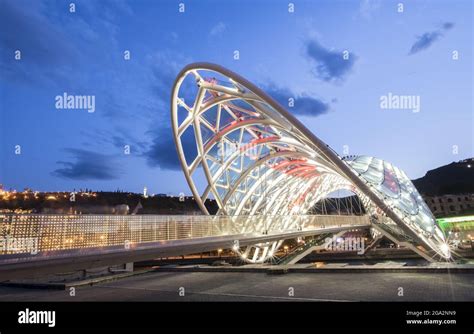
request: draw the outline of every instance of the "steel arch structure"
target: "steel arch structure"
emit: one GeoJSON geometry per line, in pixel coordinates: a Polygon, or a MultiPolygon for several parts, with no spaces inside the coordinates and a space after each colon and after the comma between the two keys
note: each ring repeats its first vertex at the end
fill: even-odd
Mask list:
{"type": "MultiPolygon", "coordinates": [[[[304,215],[318,202],[334,191],[344,189],[352,192],[359,196],[376,229],[397,243],[405,245],[427,258],[450,258],[450,251],[443,234],[430,211],[404,172],[389,163],[373,157],[363,156],[342,158],[267,94],[246,79],[218,65],[207,63],[195,63],[187,66],[179,73],[173,86],[171,98],[171,120],[175,144],[185,177],[197,203],[205,214],[209,214],[203,202],[213,196],[219,207],[218,214],[233,216],[249,216],[248,220],[235,225],[236,232],[254,232],[265,233],[266,222],[257,223],[249,217],[279,215],[283,216],[304,215]],[[205,179],[208,184],[199,184],[205,179]]],[[[281,242],[270,244],[256,245],[241,251],[236,247],[241,256],[250,262],[264,262],[278,248],[281,242]]],[[[281,228],[289,230],[301,228],[296,219],[288,218],[281,228]]]]}

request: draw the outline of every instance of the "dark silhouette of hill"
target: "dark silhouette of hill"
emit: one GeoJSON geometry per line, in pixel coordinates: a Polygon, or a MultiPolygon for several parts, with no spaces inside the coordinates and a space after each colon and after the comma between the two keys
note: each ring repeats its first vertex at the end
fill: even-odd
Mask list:
{"type": "Polygon", "coordinates": [[[457,162],[452,162],[452,163],[429,171],[421,178],[412,181],[421,194],[429,196],[436,196],[450,194],[457,194],[474,193],[474,157],[457,162]]]}
{"type": "MultiPolygon", "coordinates": [[[[119,206],[128,206],[130,214],[139,204],[140,208],[137,210],[137,214],[164,214],[168,215],[179,214],[202,214],[200,209],[192,196],[181,197],[172,197],[164,195],[150,196],[146,198],[141,194],[126,192],[98,192],[92,193],[77,192],[74,202],[70,200],[71,196],[70,192],[44,192],[35,194],[32,192],[22,192],[20,193],[10,193],[7,199],[0,197],[0,210],[13,210],[17,209],[30,210],[34,213],[51,213],[64,214],[71,213],[94,214],[104,214],[119,213],[114,211],[119,206]]],[[[217,213],[217,203],[213,200],[207,200],[205,204],[211,214],[217,213]]]]}

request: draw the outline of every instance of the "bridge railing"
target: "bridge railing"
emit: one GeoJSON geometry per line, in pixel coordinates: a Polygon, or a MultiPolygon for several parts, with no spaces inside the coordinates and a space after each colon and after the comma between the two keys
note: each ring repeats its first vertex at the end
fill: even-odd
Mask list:
{"type": "Polygon", "coordinates": [[[0,255],[15,254],[33,254],[41,252],[97,247],[120,246],[131,246],[142,243],[224,236],[249,233],[260,234],[266,234],[306,230],[314,230],[324,228],[368,224],[368,218],[364,216],[220,216],[194,216],[138,215],[57,215],[35,214],[0,214],[0,255]]]}

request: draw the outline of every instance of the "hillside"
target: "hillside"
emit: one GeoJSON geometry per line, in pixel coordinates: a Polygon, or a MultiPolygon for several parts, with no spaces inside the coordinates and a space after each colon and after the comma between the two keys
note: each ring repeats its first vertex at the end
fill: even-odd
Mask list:
{"type": "Polygon", "coordinates": [[[474,157],[457,162],[453,162],[450,164],[436,168],[427,172],[426,175],[419,179],[413,180],[415,186],[421,194],[431,196],[450,194],[455,194],[474,193],[474,157]]]}

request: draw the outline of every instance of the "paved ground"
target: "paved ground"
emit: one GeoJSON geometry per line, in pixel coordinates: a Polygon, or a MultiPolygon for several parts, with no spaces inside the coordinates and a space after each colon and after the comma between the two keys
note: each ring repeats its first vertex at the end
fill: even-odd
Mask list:
{"type": "Polygon", "coordinates": [[[291,300],[300,301],[474,301],[474,273],[445,274],[411,273],[294,273],[283,275],[268,275],[264,273],[234,273],[176,272],[152,272],[146,274],[76,289],[76,296],[70,297],[69,290],[63,291],[0,287],[0,301],[287,301],[291,300]],[[179,296],[180,287],[184,287],[184,296],[179,296]],[[294,289],[294,297],[289,296],[290,287],[294,289]],[[399,288],[403,288],[403,296],[398,296],[399,288]]]}

